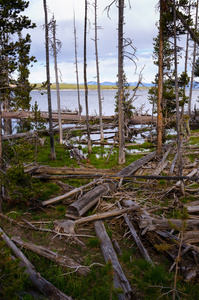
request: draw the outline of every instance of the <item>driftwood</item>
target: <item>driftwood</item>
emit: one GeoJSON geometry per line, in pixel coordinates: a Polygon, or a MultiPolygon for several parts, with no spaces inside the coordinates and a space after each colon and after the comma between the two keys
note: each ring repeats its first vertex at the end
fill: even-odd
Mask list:
{"type": "Polygon", "coordinates": [[[120,265],[116,254],[113,247],[110,239],[107,233],[106,232],[104,225],[102,221],[96,221],[94,225],[95,231],[97,236],[100,241],[100,245],[102,253],[103,253],[104,259],[106,263],[111,262],[113,268],[113,272],[114,288],[118,289],[119,288],[123,289],[123,294],[119,294],[118,297],[121,300],[132,299],[136,299],[135,295],[134,295],[131,287],[120,265]]]}
{"type": "Polygon", "coordinates": [[[70,191],[67,193],[63,195],[58,196],[56,197],[42,202],[42,206],[45,206],[53,203],[58,202],[77,193],[83,190],[84,189],[89,187],[95,184],[98,181],[94,181],[92,182],[91,182],[81,187],[73,189],[74,190],[70,191]]]}
{"type": "Polygon", "coordinates": [[[21,247],[28,249],[50,260],[54,261],[60,265],[66,268],[71,268],[75,270],[81,275],[86,275],[90,271],[89,268],[86,267],[79,264],[72,259],[68,257],[61,255],[52,251],[45,247],[36,245],[31,243],[25,242],[19,237],[12,237],[12,241],[13,241],[21,247]]]}
{"type": "Polygon", "coordinates": [[[140,209],[139,206],[135,205],[133,206],[128,208],[116,210],[104,213],[98,214],[93,215],[79,219],[74,221],[76,225],[77,224],[82,224],[88,222],[90,222],[96,220],[106,219],[112,217],[121,215],[126,213],[130,211],[135,211],[140,209]]]}
{"type": "Polygon", "coordinates": [[[44,294],[48,299],[61,300],[72,300],[72,298],[66,295],[42,277],[41,276],[40,274],[36,272],[34,267],[26,257],[17,247],[10,239],[0,227],[0,233],[2,233],[2,237],[3,239],[6,243],[8,247],[12,249],[16,256],[21,260],[23,264],[26,268],[25,272],[27,273],[30,280],[40,292],[44,294]]]}

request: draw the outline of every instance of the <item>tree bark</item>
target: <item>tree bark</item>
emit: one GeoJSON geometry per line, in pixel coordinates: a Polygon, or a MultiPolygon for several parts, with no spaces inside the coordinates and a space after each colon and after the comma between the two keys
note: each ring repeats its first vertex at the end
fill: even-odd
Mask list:
{"type": "Polygon", "coordinates": [[[55,160],[56,158],[54,142],[53,128],[52,117],[51,97],[50,78],[50,74],[49,55],[49,36],[48,32],[49,32],[48,28],[48,24],[47,7],[46,0],[43,0],[44,11],[45,19],[45,40],[46,58],[46,67],[47,85],[48,104],[49,122],[49,130],[50,140],[51,156],[52,160],[55,160]]]}

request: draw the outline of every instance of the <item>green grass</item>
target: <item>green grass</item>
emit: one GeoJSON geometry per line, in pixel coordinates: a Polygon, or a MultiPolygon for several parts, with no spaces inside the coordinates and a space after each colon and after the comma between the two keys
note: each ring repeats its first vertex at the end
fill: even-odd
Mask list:
{"type": "MultiPolygon", "coordinates": [[[[77,85],[75,84],[60,83],[59,86],[60,90],[66,89],[70,89],[75,90],[77,89],[77,85]]],[[[116,90],[119,88],[115,85],[102,85],[99,87],[103,90],[108,90],[112,89],[116,90]]],[[[88,89],[91,90],[97,90],[97,85],[88,85],[88,89]]],[[[37,83],[36,85],[36,89],[41,89],[42,84],[37,83]]],[[[51,89],[54,90],[56,89],[56,84],[54,83],[51,84],[51,89]]],[[[139,87],[139,89],[143,90],[148,89],[147,87],[139,87]]],[[[84,85],[80,85],[79,87],[80,89],[84,89],[84,85]]],[[[134,86],[130,86],[129,89],[133,89],[135,88],[134,86]]]]}

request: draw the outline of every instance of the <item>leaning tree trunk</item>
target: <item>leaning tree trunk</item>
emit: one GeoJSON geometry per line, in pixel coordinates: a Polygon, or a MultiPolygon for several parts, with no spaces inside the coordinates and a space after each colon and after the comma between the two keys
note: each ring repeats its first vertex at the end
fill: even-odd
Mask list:
{"type": "Polygon", "coordinates": [[[123,35],[124,15],[124,0],[119,0],[119,4],[118,7],[119,11],[118,26],[118,123],[119,143],[119,158],[118,163],[120,164],[124,164],[125,162],[125,148],[124,129],[124,122],[123,101],[123,69],[124,71],[123,62],[124,58],[123,51],[123,35]]]}
{"type": "Polygon", "coordinates": [[[56,22],[53,18],[53,50],[54,62],[55,76],[56,80],[57,98],[58,115],[59,127],[59,134],[60,144],[63,144],[63,134],[61,118],[61,114],[60,99],[59,81],[58,76],[57,56],[56,39],[56,22]]]}
{"type": "Polygon", "coordinates": [[[80,96],[79,81],[78,63],[77,56],[77,37],[76,32],[75,17],[75,13],[74,16],[74,34],[75,50],[75,61],[76,73],[77,89],[78,103],[79,111],[78,115],[79,113],[79,120],[81,123],[81,114],[82,110],[80,102],[80,96]]]}
{"type": "Polygon", "coordinates": [[[84,81],[85,93],[85,97],[86,115],[86,120],[87,130],[88,148],[88,152],[89,154],[92,152],[91,143],[90,135],[89,118],[88,101],[88,94],[87,77],[87,52],[86,54],[87,47],[86,43],[87,39],[87,7],[88,5],[87,0],[85,0],[85,14],[84,31],[84,81]]]}
{"type": "Polygon", "coordinates": [[[47,7],[46,0],[43,0],[44,11],[45,19],[45,40],[46,58],[46,67],[47,85],[48,103],[49,121],[49,129],[50,141],[51,153],[51,157],[54,161],[56,158],[54,142],[53,130],[52,115],[51,98],[50,79],[50,75],[49,56],[49,43],[48,28],[48,24],[47,7]]]}
{"type": "Polygon", "coordinates": [[[163,119],[162,109],[163,95],[163,31],[162,27],[163,17],[163,5],[164,0],[161,0],[160,3],[160,12],[159,31],[159,68],[158,87],[158,95],[157,112],[158,116],[157,121],[157,155],[161,157],[162,155],[162,143],[163,119]]]}
{"type": "Polygon", "coordinates": [[[98,26],[97,25],[97,0],[95,0],[94,9],[95,7],[95,46],[96,64],[97,78],[98,94],[99,110],[100,128],[100,139],[102,143],[104,139],[103,125],[102,118],[102,102],[100,86],[99,66],[98,53],[98,47],[97,42],[98,38],[97,33],[98,26]]]}

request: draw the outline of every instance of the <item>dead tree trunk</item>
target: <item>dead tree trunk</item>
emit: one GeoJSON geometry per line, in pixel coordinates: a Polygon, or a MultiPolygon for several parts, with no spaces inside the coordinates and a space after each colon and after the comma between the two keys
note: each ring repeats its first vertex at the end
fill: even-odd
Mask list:
{"type": "Polygon", "coordinates": [[[60,144],[63,144],[63,133],[62,126],[61,115],[60,98],[59,82],[58,75],[57,57],[57,53],[58,49],[57,48],[56,31],[56,20],[54,20],[54,15],[53,18],[52,22],[53,30],[53,49],[54,63],[55,75],[56,81],[57,99],[58,116],[59,126],[59,134],[60,144]]]}
{"type": "Polygon", "coordinates": [[[95,0],[94,8],[95,10],[95,40],[94,38],[95,44],[95,50],[96,62],[97,80],[98,94],[99,110],[100,128],[100,141],[103,142],[104,138],[103,126],[102,117],[102,102],[100,86],[100,81],[99,68],[98,51],[98,46],[97,42],[98,38],[97,31],[98,31],[97,20],[97,0],[95,0]]]}
{"type": "Polygon", "coordinates": [[[131,287],[122,269],[115,252],[110,239],[107,233],[106,234],[106,230],[102,221],[96,221],[94,225],[96,234],[98,238],[100,241],[100,245],[102,253],[103,253],[104,259],[106,263],[111,262],[113,269],[113,274],[114,288],[118,289],[119,288],[123,289],[123,293],[118,295],[118,299],[122,300],[129,299],[136,299],[135,295],[134,295],[131,287]]]}
{"type": "Polygon", "coordinates": [[[87,77],[87,12],[88,4],[87,0],[85,0],[85,10],[84,27],[84,80],[85,94],[85,98],[86,116],[87,133],[88,145],[88,152],[90,155],[92,151],[91,142],[90,134],[89,117],[88,100],[88,94],[87,77]]]}
{"type": "Polygon", "coordinates": [[[157,112],[158,116],[157,121],[157,155],[161,157],[162,155],[162,141],[163,121],[162,106],[163,96],[163,31],[162,27],[163,17],[163,10],[164,0],[160,0],[160,12],[159,31],[159,68],[158,87],[158,95],[157,112]]]}
{"type": "Polygon", "coordinates": [[[81,121],[81,114],[82,110],[80,102],[80,96],[79,81],[78,63],[77,56],[77,37],[76,32],[75,17],[75,12],[74,15],[74,34],[75,50],[75,62],[76,72],[77,88],[78,104],[79,110],[78,115],[79,113],[79,121],[81,121]]]}
{"type": "Polygon", "coordinates": [[[54,142],[53,128],[52,117],[51,96],[50,79],[50,74],[49,55],[49,36],[48,32],[49,32],[48,26],[48,22],[47,7],[46,0],[43,0],[44,11],[45,19],[45,40],[46,58],[46,67],[47,85],[48,104],[49,120],[49,127],[50,143],[51,153],[51,157],[54,161],[56,158],[54,142]]]}
{"type": "Polygon", "coordinates": [[[124,0],[119,0],[118,9],[119,14],[118,12],[119,17],[118,18],[118,123],[119,143],[119,158],[118,163],[120,164],[124,164],[125,162],[125,148],[124,129],[124,122],[123,101],[123,77],[124,71],[123,62],[124,58],[123,51],[123,35],[124,15],[124,0]]]}

